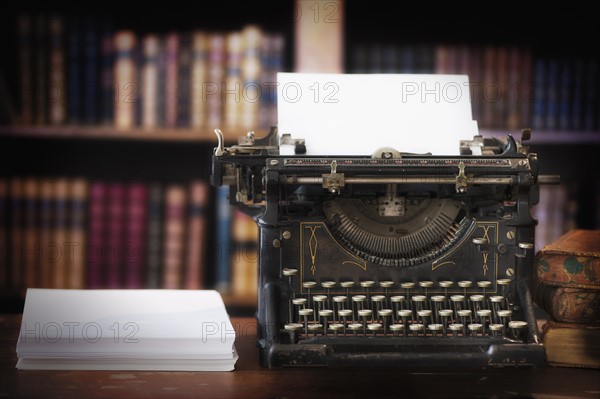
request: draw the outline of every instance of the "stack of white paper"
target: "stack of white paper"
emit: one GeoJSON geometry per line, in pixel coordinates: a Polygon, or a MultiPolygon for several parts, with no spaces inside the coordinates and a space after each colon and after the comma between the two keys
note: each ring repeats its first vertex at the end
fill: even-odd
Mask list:
{"type": "Polygon", "coordinates": [[[106,370],[173,370],[196,371],[232,371],[238,357],[234,345],[235,333],[220,294],[212,290],[199,291],[183,290],[82,290],[28,289],[26,297],[21,329],[17,345],[17,369],[106,370]]]}

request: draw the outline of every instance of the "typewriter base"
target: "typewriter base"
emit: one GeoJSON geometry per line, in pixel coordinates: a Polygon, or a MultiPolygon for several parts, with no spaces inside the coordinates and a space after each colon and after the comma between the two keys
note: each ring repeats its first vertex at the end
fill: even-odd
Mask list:
{"type": "Polygon", "coordinates": [[[540,344],[529,344],[508,342],[504,339],[482,338],[453,339],[447,338],[390,337],[383,340],[366,337],[346,337],[342,338],[328,337],[320,337],[306,340],[296,344],[276,344],[260,351],[260,360],[263,367],[276,368],[302,366],[345,367],[416,367],[439,368],[453,367],[472,368],[527,367],[540,367],[545,365],[546,359],[545,348],[540,344]]]}

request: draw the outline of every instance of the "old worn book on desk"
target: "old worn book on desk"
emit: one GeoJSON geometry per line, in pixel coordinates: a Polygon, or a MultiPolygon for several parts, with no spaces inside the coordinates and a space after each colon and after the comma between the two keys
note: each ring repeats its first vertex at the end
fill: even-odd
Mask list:
{"type": "Polygon", "coordinates": [[[588,230],[576,229],[568,232],[556,241],[546,246],[536,254],[536,260],[534,284],[534,294],[536,303],[558,322],[600,323],[600,230],[588,230]]]}
{"type": "Polygon", "coordinates": [[[16,367],[20,369],[153,370],[222,371],[233,371],[237,356],[234,345],[235,333],[220,294],[212,290],[71,290],[28,289],[26,297],[21,329],[16,349],[19,360],[16,367]]]}

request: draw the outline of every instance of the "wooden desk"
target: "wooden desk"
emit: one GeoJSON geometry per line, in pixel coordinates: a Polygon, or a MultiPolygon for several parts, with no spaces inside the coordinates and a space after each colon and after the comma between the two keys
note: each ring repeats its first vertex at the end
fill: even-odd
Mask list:
{"type": "Polygon", "coordinates": [[[14,397],[33,398],[160,398],[309,398],[313,399],[338,397],[399,398],[546,398],[600,398],[600,370],[549,367],[533,369],[452,370],[430,372],[426,370],[350,369],[299,368],[276,370],[259,368],[257,351],[255,347],[255,321],[250,318],[232,318],[237,334],[236,347],[240,357],[233,372],[139,372],[79,371],[26,371],[14,369],[17,360],[15,349],[19,329],[20,315],[0,315],[0,398],[14,397]]]}

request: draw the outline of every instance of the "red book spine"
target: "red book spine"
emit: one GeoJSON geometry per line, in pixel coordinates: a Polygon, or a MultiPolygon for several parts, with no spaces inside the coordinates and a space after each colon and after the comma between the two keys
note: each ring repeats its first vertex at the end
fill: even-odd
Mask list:
{"type": "Polygon", "coordinates": [[[122,262],[122,253],[124,238],[124,224],[125,210],[124,206],[125,190],[124,184],[120,183],[112,183],[108,185],[107,198],[107,204],[106,249],[105,253],[106,261],[106,284],[107,288],[121,288],[121,276],[124,262],[122,262]]]}
{"type": "Polygon", "coordinates": [[[103,279],[103,263],[104,257],[103,253],[104,241],[106,201],[106,196],[107,188],[105,182],[95,181],[90,184],[89,199],[88,228],[88,241],[86,247],[86,253],[87,275],[86,274],[87,287],[91,289],[103,288],[104,284],[103,279]]]}
{"type": "Polygon", "coordinates": [[[145,241],[148,198],[148,191],[146,185],[142,183],[130,183],[127,188],[126,213],[125,242],[123,249],[123,256],[125,263],[124,277],[125,281],[125,288],[143,288],[144,284],[143,267],[145,260],[145,251],[146,239],[145,241]]]}

